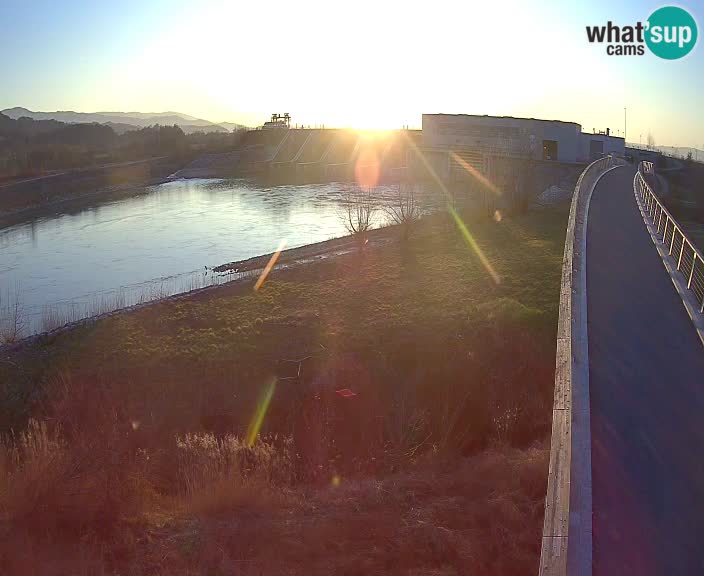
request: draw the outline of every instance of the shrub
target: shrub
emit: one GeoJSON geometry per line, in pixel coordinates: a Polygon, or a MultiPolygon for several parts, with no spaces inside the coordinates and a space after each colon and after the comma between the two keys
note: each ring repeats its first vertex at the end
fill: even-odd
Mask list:
{"type": "Polygon", "coordinates": [[[391,223],[401,226],[403,239],[408,240],[412,233],[414,228],[421,216],[421,209],[416,196],[416,185],[412,184],[399,184],[397,188],[397,193],[392,204],[384,209],[391,223]]]}
{"type": "Polygon", "coordinates": [[[364,192],[348,193],[344,199],[344,207],[341,216],[342,222],[347,232],[354,237],[361,249],[365,246],[368,240],[368,234],[373,225],[373,218],[375,211],[370,189],[364,192]]]}
{"type": "Polygon", "coordinates": [[[5,294],[5,298],[0,292],[0,344],[8,344],[13,343],[22,338],[27,327],[24,310],[19,297],[19,286],[17,286],[13,295],[8,289],[5,294]]]}

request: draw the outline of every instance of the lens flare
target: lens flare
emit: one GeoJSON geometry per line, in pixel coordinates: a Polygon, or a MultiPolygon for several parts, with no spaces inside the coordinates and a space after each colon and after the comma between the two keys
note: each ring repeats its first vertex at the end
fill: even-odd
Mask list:
{"type": "Polygon", "coordinates": [[[360,151],[355,164],[355,179],[358,185],[364,188],[373,188],[378,184],[379,180],[380,164],[379,159],[375,150],[369,146],[365,146],[360,151]]]}
{"type": "Polygon", "coordinates": [[[501,190],[497,187],[494,184],[457,154],[453,150],[451,154],[454,160],[469,174],[479,181],[483,185],[496,195],[501,196],[501,190]]]}
{"type": "Polygon", "coordinates": [[[500,284],[501,280],[499,275],[498,275],[469,231],[459,215],[451,205],[448,205],[448,209],[466,242],[475,253],[486,270],[496,284],[500,284]]]}
{"type": "Polygon", "coordinates": [[[260,275],[254,287],[254,291],[258,291],[263,284],[267,278],[269,274],[275,265],[281,253],[286,246],[287,240],[283,239],[280,244],[276,252],[274,252],[266,266],[260,275]]]}
{"type": "Polygon", "coordinates": [[[498,275],[469,231],[459,215],[452,205],[452,197],[444,184],[424,155],[410,138],[406,136],[409,145],[438,185],[448,200],[447,209],[468,245],[475,253],[486,270],[496,284],[501,282],[500,276],[498,275]]]}
{"type": "Polygon", "coordinates": [[[253,417],[248,427],[246,438],[246,445],[251,448],[254,444],[259,433],[267,412],[276,387],[276,380],[272,379],[263,389],[253,417]]]}

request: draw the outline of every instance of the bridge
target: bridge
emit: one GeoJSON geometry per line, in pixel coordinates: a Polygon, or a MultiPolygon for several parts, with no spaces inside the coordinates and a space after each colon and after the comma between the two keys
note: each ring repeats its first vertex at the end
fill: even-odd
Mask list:
{"type": "Polygon", "coordinates": [[[704,258],[660,200],[652,163],[642,162],[636,168],[610,156],[594,162],[583,172],[577,184],[570,211],[564,255],[557,343],[556,371],[551,450],[540,568],[540,575],[597,575],[704,574],[704,457],[704,427],[700,416],[704,413],[704,258]]]}

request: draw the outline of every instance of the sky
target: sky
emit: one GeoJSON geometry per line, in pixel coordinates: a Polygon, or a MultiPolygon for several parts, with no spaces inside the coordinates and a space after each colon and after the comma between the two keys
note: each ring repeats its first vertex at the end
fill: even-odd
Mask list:
{"type": "MultiPolygon", "coordinates": [[[[231,121],[257,126],[275,112],[290,112],[294,124],[368,128],[420,127],[422,113],[458,113],[521,116],[579,122],[585,131],[609,129],[623,136],[625,106],[627,141],[645,143],[650,131],[657,145],[704,146],[704,40],[684,59],[666,62],[647,51],[645,56],[606,56],[605,46],[587,43],[585,26],[612,22],[624,26],[645,20],[663,2],[647,0],[610,1],[546,0],[427,1],[341,0],[255,0],[171,0],[105,2],[70,0],[0,0],[0,109],[17,106],[38,110],[181,112],[216,122],[231,121]]],[[[704,1],[680,0],[676,4],[688,9],[700,24],[704,11],[704,1]]]]}

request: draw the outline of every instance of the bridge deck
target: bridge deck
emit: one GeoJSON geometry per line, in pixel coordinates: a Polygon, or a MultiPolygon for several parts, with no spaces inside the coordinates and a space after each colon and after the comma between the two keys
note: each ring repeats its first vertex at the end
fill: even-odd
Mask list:
{"type": "Polygon", "coordinates": [[[593,503],[593,571],[594,575],[704,574],[704,349],[644,225],[633,194],[633,167],[618,167],[603,176],[594,190],[588,215],[587,256],[588,333],[591,409],[593,503]]]}

